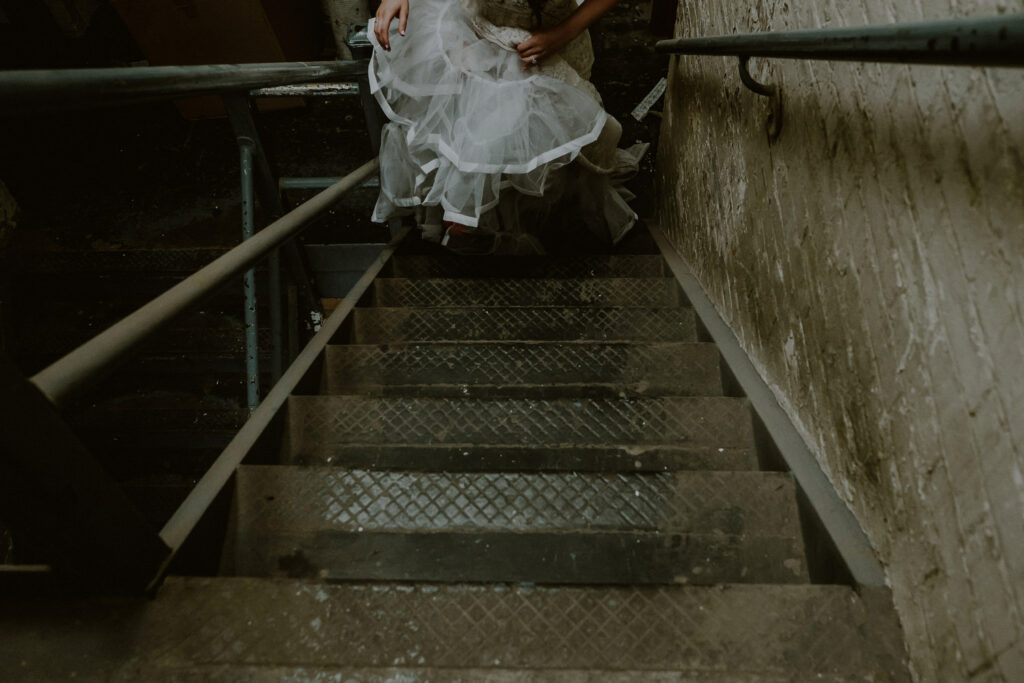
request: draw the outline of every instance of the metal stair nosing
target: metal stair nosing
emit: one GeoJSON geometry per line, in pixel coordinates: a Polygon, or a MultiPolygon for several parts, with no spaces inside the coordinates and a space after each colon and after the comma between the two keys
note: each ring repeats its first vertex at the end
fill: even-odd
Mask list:
{"type": "Polygon", "coordinates": [[[234,548],[233,571],[246,576],[306,576],[332,579],[466,581],[615,584],[669,583],[796,583],[808,581],[793,488],[786,474],[753,472],[692,472],[624,475],[578,474],[369,472],[322,468],[268,466],[241,468],[236,489],[236,531],[229,542],[234,548]]]}

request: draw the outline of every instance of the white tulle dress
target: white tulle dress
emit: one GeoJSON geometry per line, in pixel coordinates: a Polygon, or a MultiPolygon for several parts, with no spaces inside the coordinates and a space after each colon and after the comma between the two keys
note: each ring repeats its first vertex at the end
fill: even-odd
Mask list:
{"type": "MultiPolygon", "coordinates": [[[[616,243],[637,220],[627,201],[632,197],[621,185],[634,173],[647,145],[617,149],[622,127],[605,110],[589,78],[593,57],[589,36],[585,31],[560,52],[525,71],[513,46],[528,38],[536,18],[527,0],[411,0],[406,36],[398,35],[396,19],[391,26],[389,52],[375,40],[372,23],[368,32],[375,46],[368,73],[371,89],[390,122],[383,129],[381,151],[381,190],[372,217],[379,222],[414,212],[426,239],[440,240],[447,221],[505,237],[503,251],[540,251],[536,233],[574,219],[600,238],[616,243]]],[[[542,12],[543,26],[554,26],[576,9],[575,0],[548,0],[542,12]]]]}

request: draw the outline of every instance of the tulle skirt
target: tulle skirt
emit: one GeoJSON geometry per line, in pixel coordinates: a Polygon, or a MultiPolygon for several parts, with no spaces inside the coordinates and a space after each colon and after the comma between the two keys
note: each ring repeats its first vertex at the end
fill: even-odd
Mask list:
{"type": "Polygon", "coordinates": [[[397,33],[397,20],[391,25],[391,51],[385,51],[375,40],[372,23],[368,32],[375,47],[369,70],[371,90],[390,121],[383,129],[381,148],[381,191],[373,215],[377,221],[417,211],[426,233],[436,232],[442,220],[473,227],[516,232],[542,224],[556,202],[585,202],[579,217],[592,230],[615,242],[636,220],[620,182],[634,171],[647,145],[616,150],[620,126],[604,110],[593,86],[556,55],[525,71],[513,45],[529,36],[528,30],[487,25],[472,9],[454,0],[417,0],[412,8],[405,37],[397,33]]]}

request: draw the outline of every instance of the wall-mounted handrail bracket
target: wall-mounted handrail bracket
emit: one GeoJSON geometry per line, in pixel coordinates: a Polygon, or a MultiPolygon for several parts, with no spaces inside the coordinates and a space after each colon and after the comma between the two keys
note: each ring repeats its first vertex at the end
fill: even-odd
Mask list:
{"type": "Polygon", "coordinates": [[[768,98],[770,109],[766,123],[766,130],[770,141],[775,141],[780,135],[783,121],[781,88],[776,84],[766,85],[759,82],[750,74],[748,64],[751,56],[740,55],[738,62],[738,69],[741,80],[748,89],[759,95],[768,98]]]}
{"type": "Polygon", "coordinates": [[[747,68],[749,57],[911,64],[1024,68],[1024,12],[996,16],[898,24],[723,35],[658,41],[655,52],[667,54],[738,56],[740,77],[749,89],[771,100],[771,112],[767,127],[770,141],[778,137],[782,124],[782,101],[779,86],[764,86],[752,78],[747,68]]]}

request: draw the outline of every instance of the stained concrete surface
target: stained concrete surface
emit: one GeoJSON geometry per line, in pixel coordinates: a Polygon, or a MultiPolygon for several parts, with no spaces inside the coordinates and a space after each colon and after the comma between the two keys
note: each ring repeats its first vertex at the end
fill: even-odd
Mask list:
{"type": "MultiPolygon", "coordinates": [[[[787,117],[779,140],[770,144],[764,131],[765,103],[739,83],[733,59],[679,56],[670,75],[660,160],[660,222],[816,454],[840,494],[848,501],[887,567],[919,680],[1024,680],[1024,356],[1024,285],[1020,265],[1024,244],[1024,76],[1023,70],[817,62],[796,60],[754,60],[754,76],[782,87],[787,117]]],[[[758,3],[680,4],[680,37],[1018,14],[1024,3],[989,0],[971,3],[867,0],[825,4],[808,0],[772,0],[758,3]]]]}

